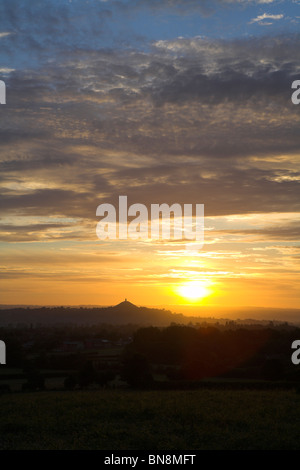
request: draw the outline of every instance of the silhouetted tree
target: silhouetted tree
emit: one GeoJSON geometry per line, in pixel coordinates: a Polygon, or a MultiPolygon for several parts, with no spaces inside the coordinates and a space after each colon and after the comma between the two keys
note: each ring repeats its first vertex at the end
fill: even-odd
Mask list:
{"type": "Polygon", "coordinates": [[[95,381],[98,385],[103,386],[107,385],[108,382],[112,381],[115,377],[115,372],[109,369],[108,369],[101,371],[97,372],[96,376],[95,381]]]}
{"type": "Polygon", "coordinates": [[[149,362],[147,358],[143,355],[138,353],[129,353],[124,357],[122,370],[121,375],[122,379],[128,383],[131,387],[136,388],[144,388],[149,386],[153,383],[153,379],[149,362]]]}
{"type": "Polygon", "coordinates": [[[32,366],[30,365],[26,365],[24,372],[27,379],[27,382],[23,384],[22,389],[23,390],[33,390],[31,391],[44,390],[45,388],[45,380],[43,376],[41,375],[40,371],[36,369],[32,366]]]}
{"type": "Polygon", "coordinates": [[[68,390],[74,390],[75,388],[78,383],[78,379],[74,374],[66,377],[64,381],[64,387],[68,390]]]}
{"type": "Polygon", "coordinates": [[[270,359],[267,359],[264,365],[263,364],[262,372],[263,378],[267,380],[274,380],[274,381],[283,379],[284,377],[284,369],[282,364],[278,359],[274,358],[270,359]]]}
{"type": "Polygon", "coordinates": [[[78,382],[80,387],[85,387],[89,385],[94,382],[95,382],[96,376],[96,372],[94,368],[93,364],[91,361],[87,361],[82,367],[79,372],[78,378],[78,382]]]}

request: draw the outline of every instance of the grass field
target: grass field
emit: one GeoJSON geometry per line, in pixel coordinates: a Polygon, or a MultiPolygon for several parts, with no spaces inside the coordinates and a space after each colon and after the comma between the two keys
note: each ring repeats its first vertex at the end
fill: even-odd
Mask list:
{"type": "Polygon", "coordinates": [[[300,449],[300,395],[293,391],[205,391],[128,391],[105,390],[101,391],[45,392],[5,395],[1,395],[0,426],[0,450],[42,449],[73,450],[91,449],[98,450],[244,450],[289,450],[300,449]]]}

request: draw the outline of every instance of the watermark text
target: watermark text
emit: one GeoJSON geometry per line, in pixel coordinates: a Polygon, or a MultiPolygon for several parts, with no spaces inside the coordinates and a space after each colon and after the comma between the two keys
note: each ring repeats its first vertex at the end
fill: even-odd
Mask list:
{"type": "Polygon", "coordinates": [[[291,98],[293,104],[298,105],[300,102],[300,80],[293,81],[291,88],[297,90],[293,92],[291,98]]]}
{"type": "Polygon", "coordinates": [[[98,223],[96,229],[97,237],[101,240],[127,240],[125,239],[136,240],[148,239],[155,240],[180,240],[193,241],[197,242],[197,249],[202,248],[204,241],[204,204],[182,204],[176,203],[169,205],[165,203],[159,204],[151,204],[150,213],[144,204],[137,203],[133,204],[128,207],[127,196],[119,196],[119,206],[117,211],[114,205],[107,203],[101,204],[97,207],[96,216],[103,217],[98,223]]]}
{"type": "Polygon", "coordinates": [[[6,364],[6,345],[4,341],[0,340],[0,364],[6,364]]]}
{"type": "Polygon", "coordinates": [[[6,104],[6,86],[4,81],[0,80],[0,104],[6,104]]]}
{"type": "Polygon", "coordinates": [[[292,363],[295,365],[299,365],[300,363],[300,340],[294,340],[291,347],[292,349],[296,349],[293,353],[291,357],[292,363]]]}

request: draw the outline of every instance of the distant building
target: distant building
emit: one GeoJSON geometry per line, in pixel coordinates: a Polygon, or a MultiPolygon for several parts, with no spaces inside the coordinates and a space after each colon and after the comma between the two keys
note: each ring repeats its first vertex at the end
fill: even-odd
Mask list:
{"type": "Polygon", "coordinates": [[[67,352],[74,352],[85,349],[84,348],[84,343],[81,341],[64,341],[61,345],[59,349],[60,351],[67,352]]]}

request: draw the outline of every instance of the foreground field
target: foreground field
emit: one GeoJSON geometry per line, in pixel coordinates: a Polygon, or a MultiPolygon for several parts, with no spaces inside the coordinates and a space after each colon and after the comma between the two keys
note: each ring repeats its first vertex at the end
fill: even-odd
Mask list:
{"type": "Polygon", "coordinates": [[[172,392],[122,391],[106,391],[47,392],[6,395],[1,396],[0,423],[0,450],[40,449],[77,450],[85,449],[108,450],[208,450],[214,449],[249,450],[264,449],[289,450],[300,449],[300,395],[293,391],[176,391],[172,392]]]}

